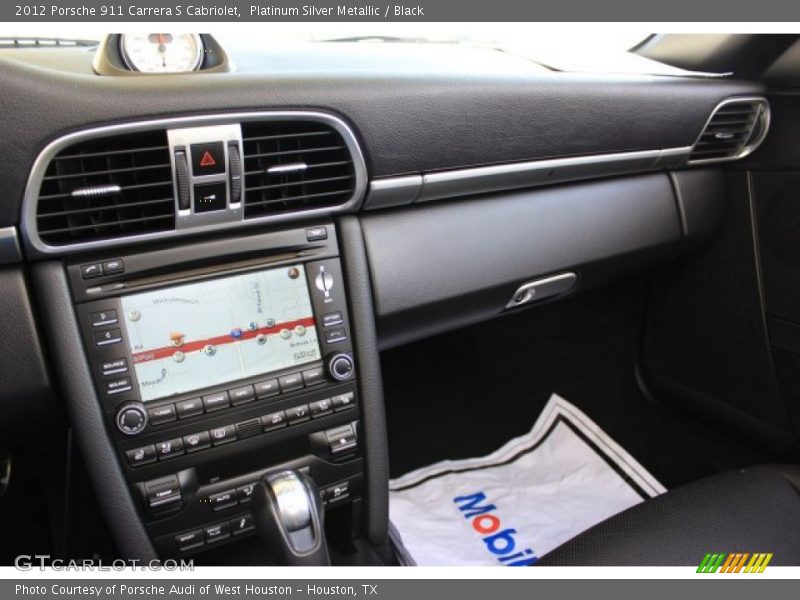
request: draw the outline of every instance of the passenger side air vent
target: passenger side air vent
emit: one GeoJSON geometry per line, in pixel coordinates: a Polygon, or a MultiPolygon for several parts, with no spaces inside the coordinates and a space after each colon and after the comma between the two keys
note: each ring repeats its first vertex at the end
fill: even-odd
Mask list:
{"type": "Polygon", "coordinates": [[[765,137],[769,126],[769,105],[764,98],[728,99],[717,106],[691,151],[689,162],[693,164],[704,162],[735,160],[746,156],[755,150],[765,137]]]}
{"type": "Polygon", "coordinates": [[[38,234],[42,241],[55,247],[140,234],[173,230],[175,226],[175,207],[169,149],[165,129],[140,133],[130,133],[83,142],[68,146],[53,157],[46,169],[38,195],[35,215],[38,234]]]}
{"type": "Polygon", "coordinates": [[[336,207],[349,201],[354,195],[357,182],[353,156],[339,131],[327,123],[311,121],[242,122],[245,178],[244,219],[270,215],[336,207]]]}

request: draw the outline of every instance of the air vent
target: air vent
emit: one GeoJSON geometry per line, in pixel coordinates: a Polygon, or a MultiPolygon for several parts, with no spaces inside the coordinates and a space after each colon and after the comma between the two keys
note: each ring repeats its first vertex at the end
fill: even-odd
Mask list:
{"type": "Polygon", "coordinates": [[[728,99],[718,105],[692,149],[689,162],[693,163],[734,160],[747,156],[758,147],[766,135],[769,124],[769,105],[764,98],[728,99]]]}
{"type": "Polygon", "coordinates": [[[176,227],[171,166],[166,130],[126,134],[79,143],[66,147],[53,157],[46,170],[39,191],[36,212],[37,231],[42,241],[53,246],[63,246],[91,241],[172,230],[176,227]]]}
{"type": "Polygon", "coordinates": [[[342,135],[331,124],[313,121],[267,121],[242,123],[245,175],[244,219],[316,209],[337,207],[349,201],[354,195],[357,183],[353,157],[342,135]]]}

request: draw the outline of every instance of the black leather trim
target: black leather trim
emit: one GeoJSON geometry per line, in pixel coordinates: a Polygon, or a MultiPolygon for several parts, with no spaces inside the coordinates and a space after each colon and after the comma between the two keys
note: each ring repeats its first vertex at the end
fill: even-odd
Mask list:
{"type": "Polygon", "coordinates": [[[388,507],[388,451],[382,380],[374,313],[372,303],[371,286],[360,221],[356,217],[348,216],[338,222],[338,237],[341,247],[344,271],[348,286],[350,315],[354,332],[354,341],[361,400],[362,442],[364,453],[366,484],[365,511],[364,520],[366,537],[375,547],[386,545],[389,524],[388,507]]]}
{"type": "Polygon", "coordinates": [[[800,467],[784,465],[755,467],[714,476],[677,488],[629,509],[598,524],[544,556],[537,564],[547,566],[698,566],[706,552],[773,552],[772,565],[800,565],[800,496],[797,485],[800,480],[800,467]]]}
{"type": "Polygon", "coordinates": [[[52,386],[44,356],[44,352],[31,305],[31,294],[22,270],[19,266],[0,268],[0,358],[0,431],[4,442],[31,435],[29,430],[20,426],[25,425],[39,429],[43,424],[64,417],[54,401],[52,386]]]}
{"type": "Polygon", "coordinates": [[[638,76],[611,76],[523,71],[490,75],[461,72],[445,75],[405,72],[350,71],[297,74],[224,74],[212,76],[102,77],[55,71],[0,57],[0,102],[2,106],[0,148],[4,168],[0,170],[0,227],[17,221],[25,180],[38,151],[55,136],[84,127],[136,119],[203,112],[264,109],[314,109],[338,113],[353,124],[364,145],[369,175],[375,177],[515,161],[692,145],[716,103],[729,96],[763,94],[761,84],[738,81],[638,76]]]}
{"type": "Polygon", "coordinates": [[[106,428],[105,419],[99,400],[96,395],[73,308],[65,271],[60,262],[51,261],[37,264],[33,268],[33,280],[37,295],[42,300],[41,313],[44,327],[53,356],[56,374],[86,467],[95,488],[98,502],[111,530],[117,549],[122,557],[147,561],[158,558],[138,513],[136,505],[127,485],[112,442],[106,428]]]}

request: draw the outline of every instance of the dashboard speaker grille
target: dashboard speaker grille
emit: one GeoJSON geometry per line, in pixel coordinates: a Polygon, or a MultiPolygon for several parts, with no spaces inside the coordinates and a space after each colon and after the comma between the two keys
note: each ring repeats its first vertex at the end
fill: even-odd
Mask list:
{"type": "Polygon", "coordinates": [[[78,143],[62,150],[50,162],[44,174],[38,196],[36,222],[39,235],[44,242],[56,246],[139,234],[173,230],[175,226],[175,207],[169,149],[165,130],[128,134],[78,143]]]}
{"type": "Polygon", "coordinates": [[[690,162],[699,162],[727,160],[741,158],[752,152],[761,142],[766,135],[769,122],[769,105],[763,97],[753,99],[734,99],[726,101],[717,106],[691,151],[690,162]]]}
{"type": "Polygon", "coordinates": [[[249,218],[314,209],[335,207],[349,200],[355,191],[356,179],[353,158],[341,134],[330,124],[308,121],[242,122],[245,177],[244,218],[249,218]]]}

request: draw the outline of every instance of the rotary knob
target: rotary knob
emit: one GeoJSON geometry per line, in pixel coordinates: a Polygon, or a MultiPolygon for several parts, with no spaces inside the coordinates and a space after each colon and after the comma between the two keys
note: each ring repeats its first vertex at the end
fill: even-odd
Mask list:
{"type": "Polygon", "coordinates": [[[327,362],[328,372],[331,377],[338,381],[346,381],[352,378],[354,371],[354,363],[353,359],[349,354],[341,353],[337,353],[329,358],[327,362]]]}
{"type": "Polygon", "coordinates": [[[143,431],[147,424],[148,420],[147,412],[142,404],[138,403],[130,403],[121,407],[117,412],[116,423],[119,430],[126,435],[135,435],[143,431]]]}

